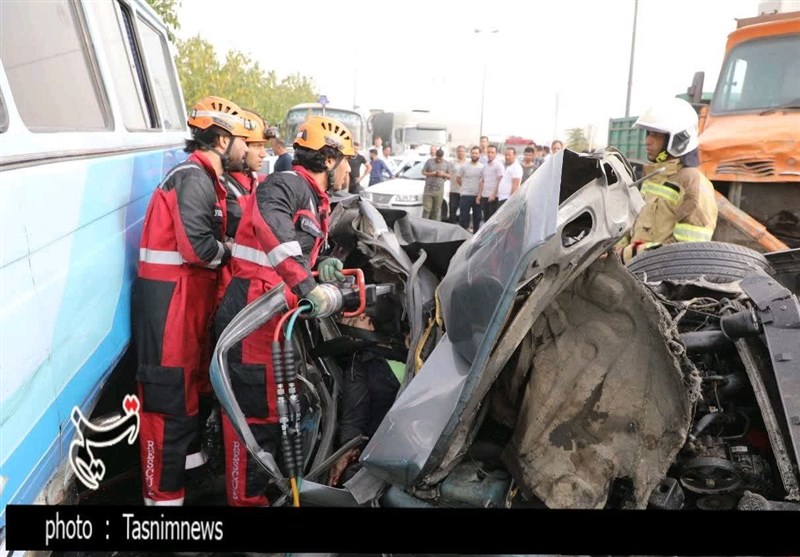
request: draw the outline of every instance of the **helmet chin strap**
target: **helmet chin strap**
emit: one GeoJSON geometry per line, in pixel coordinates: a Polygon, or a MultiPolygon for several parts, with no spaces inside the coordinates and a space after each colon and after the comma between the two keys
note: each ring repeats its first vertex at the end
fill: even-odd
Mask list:
{"type": "Polygon", "coordinates": [[[655,158],[655,162],[659,163],[661,162],[665,162],[669,157],[669,155],[666,150],[662,150],[655,158]]]}
{"type": "Polygon", "coordinates": [[[242,170],[239,168],[234,168],[230,157],[232,150],[233,145],[235,138],[234,136],[230,136],[230,140],[228,145],[225,151],[221,152],[215,147],[209,150],[219,157],[222,165],[223,171],[233,171],[242,170]]]}
{"type": "Polygon", "coordinates": [[[343,156],[339,156],[336,161],[333,167],[330,168],[327,172],[327,189],[334,189],[335,185],[335,171],[344,158],[343,156]]]}

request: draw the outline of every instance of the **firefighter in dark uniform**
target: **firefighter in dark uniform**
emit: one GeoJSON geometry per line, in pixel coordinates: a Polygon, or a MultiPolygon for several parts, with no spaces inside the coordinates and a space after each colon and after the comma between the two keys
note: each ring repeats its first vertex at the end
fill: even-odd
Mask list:
{"type": "MultiPolygon", "coordinates": [[[[330,310],[330,302],[313,277],[311,271],[327,238],[329,210],[328,190],[344,185],[349,167],[346,159],[355,154],[350,131],[338,121],[324,117],[311,117],[299,127],[294,144],[293,170],[271,174],[246,200],[232,253],[233,278],[224,296],[214,321],[215,336],[219,336],[234,316],[248,304],[281,282],[285,283],[285,294],[289,307],[294,307],[300,297],[309,300],[313,306],[312,317],[330,310]]],[[[271,343],[279,315],[229,350],[231,381],[235,396],[258,442],[276,457],[280,439],[277,392],[271,358],[271,343]]],[[[227,416],[223,412],[223,431],[226,459],[226,491],[229,504],[233,506],[263,506],[269,504],[265,493],[266,479],[234,430],[227,416]]],[[[317,266],[322,281],[327,282],[344,279],[341,260],[329,257],[317,266]]]]}
{"type": "Polygon", "coordinates": [[[188,121],[191,133],[185,149],[190,155],[187,160],[170,170],[154,192],[147,210],[140,244],[138,278],[134,287],[132,305],[132,332],[138,360],[136,379],[142,406],[139,438],[144,502],[149,505],[182,505],[184,498],[184,470],[203,465],[206,457],[199,451],[189,454],[189,445],[198,440],[199,392],[208,381],[210,323],[215,302],[219,268],[230,258],[231,248],[224,242],[226,221],[226,190],[219,179],[226,170],[242,163],[247,149],[245,139],[254,126],[237,105],[218,97],[207,97],[195,104],[188,121]]]}

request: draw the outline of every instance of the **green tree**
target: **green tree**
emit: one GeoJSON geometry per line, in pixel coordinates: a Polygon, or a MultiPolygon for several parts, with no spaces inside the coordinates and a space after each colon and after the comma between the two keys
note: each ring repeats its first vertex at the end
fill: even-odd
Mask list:
{"type": "Polygon", "coordinates": [[[567,138],[567,147],[572,150],[577,152],[581,152],[588,149],[588,140],[585,136],[584,132],[582,128],[572,128],[567,130],[568,137],[567,138]]]}
{"type": "Polygon", "coordinates": [[[177,41],[177,55],[176,62],[188,111],[196,100],[211,94],[226,98],[245,108],[258,112],[272,125],[278,124],[291,106],[305,102],[313,102],[317,97],[314,84],[310,78],[295,73],[280,80],[274,71],[266,72],[248,56],[237,50],[229,50],[225,57],[224,63],[220,63],[214,48],[209,42],[196,36],[184,41],[177,41]]]}
{"type": "Polygon", "coordinates": [[[177,40],[173,33],[181,28],[177,14],[183,0],[146,0],[164,21],[168,28],[169,38],[177,46],[176,63],[188,112],[197,100],[211,94],[226,98],[244,107],[258,112],[273,126],[279,124],[291,106],[305,102],[313,102],[318,96],[312,79],[298,74],[292,74],[280,80],[273,70],[266,72],[247,55],[237,50],[228,50],[222,64],[212,44],[197,35],[185,40],[177,40]]]}
{"type": "Polygon", "coordinates": [[[174,32],[180,29],[180,24],[177,16],[177,12],[181,5],[182,0],[147,0],[148,3],[164,21],[168,28],[168,34],[170,41],[175,41],[175,37],[174,32]]]}

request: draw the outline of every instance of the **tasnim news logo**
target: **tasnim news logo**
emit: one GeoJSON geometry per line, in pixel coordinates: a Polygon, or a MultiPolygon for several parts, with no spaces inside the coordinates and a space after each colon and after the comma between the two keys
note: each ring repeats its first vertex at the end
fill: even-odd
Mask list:
{"type": "Polygon", "coordinates": [[[104,463],[94,455],[94,449],[114,446],[126,438],[130,446],[137,440],[140,424],[139,410],[140,406],[139,399],[134,395],[126,395],[122,404],[124,414],[117,419],[101,426],[95,426],[86,419],[78,407],[73,408],[71,419],[76,428],[76,437],[70,445],[70,464],[77,477],[87,488],[95,490],[99,487],[99,482],[104,478],[106,470],[104,463]]]}

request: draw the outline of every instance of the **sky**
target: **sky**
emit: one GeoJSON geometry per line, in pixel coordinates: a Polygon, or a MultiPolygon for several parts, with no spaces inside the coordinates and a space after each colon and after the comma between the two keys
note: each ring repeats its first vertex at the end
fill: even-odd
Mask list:
{"type": "MultiPolygon", "coordinates": [[[[213,44],[221,58],[228,49],[238,49],[281,77],[295,72],[312,78],[319,93],[327,95],[331,107],[395,110],[428,109],[453,125],[455,141],[477,142],[483,110],[483,133],[498,140],[510,135],[527,137],[541,143],[565,137],[567,128],[582,127],[592,135],[593,146],[605,145],[608,119],[625,115],[635,0],[505,0],[478,4],[453,1],[405,0],[396,3],[355,0],[340,3],[328,1],[278,2],[251,0],[226,0],[213,10],[197,9],[199,0],[183,0],[179,15],[181,39],[199,34],[213,44]]],[[[736,29],[736,19],[757,16],[761,7],[781,6],[782,11],[800,10],[800,0],[639,0],[630,115],[635,115],[657,100],[685,92],[696,71],[705,71],[704,91],[714,90],[729,33],[736,29]]]]}

